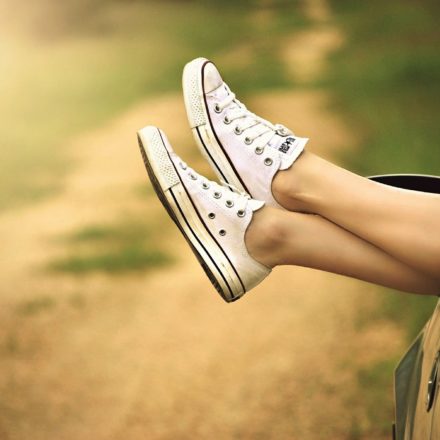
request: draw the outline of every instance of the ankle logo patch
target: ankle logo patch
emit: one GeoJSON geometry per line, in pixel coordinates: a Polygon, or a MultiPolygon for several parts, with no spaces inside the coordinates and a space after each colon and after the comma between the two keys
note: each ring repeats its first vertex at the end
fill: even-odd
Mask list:
{"type": "Polygon", "coordinates": [[[293,137],[289,137],[279,146],[278,151],[287,154],[291,148],[294,144],[296,140],[297,139],[293,137]]]}

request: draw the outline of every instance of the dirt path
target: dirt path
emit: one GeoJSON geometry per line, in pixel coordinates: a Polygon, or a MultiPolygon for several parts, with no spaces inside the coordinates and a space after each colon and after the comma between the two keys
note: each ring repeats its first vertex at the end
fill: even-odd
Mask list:
{"type": "MultiPolygon", "coordinates": [[[[227,306],[217,296],[176,231],[170,227],[169,242],[174,244],[178,265],[151,274],[111,277],[96,275],[81,278],[48,274],[39,268],[64,250],[57,237],[83,226],[131,216],[159,217],[169,223],[156,199],[150,193],[141,198],[135,189],[147,183],[134,132],[147,123],[162,126],[181,155],[192,158],[197,169],[207,170],[200,157],[195,154],[180,96],[170,95],[141,104],[107,126],[74,142],[73,166],[61,194],[42,203],[0,217],[0,233],[2,237],[0,282],[1,292],[0,439],[66,440],[73,439],[309,439],[346,439],[362,420],[362,410],[355,396],[354,358],[361,354],[355,326],[356,315],[368,312],[367,298],[375,289],[353,280],[300,268],[281,268],[243,300],[227,306]],[[19,304],[37,297],[50,297],[53,305],[33,315],[20,313],[19,304]],[[358,310],[361,297],[363,310],[358,310]]],[[[297,91],[256,95],[249,107],[268,118],[286,124],[304,135],[313,133],[311,148],[329,157],[352,144],[352,137],[339,118],[329,111],[329,98],[324,92],[297,91]]],[[[399,335],[395,328],[375,328],[361,334],[362,347],[373,361],[383,350],[394,350],[399,335]]],[[[318,44],[312,50],[323,51],[318,44]]]]}
{"type": "Polygon", "coordinates": [[[323,76],[325,72],[328,56],[333,52],[341,47],[344,42],[344,36],[339,28],[332,23],[332,15],[328,2],[324,0],[303,1],[304,11],[306,17],[315,25],[310,28],[300,31],[294,33],[285,40],[282,46],[281,58],[284,59],[290,75],[297,83],[304,84],[309,84],[323,76]]]}

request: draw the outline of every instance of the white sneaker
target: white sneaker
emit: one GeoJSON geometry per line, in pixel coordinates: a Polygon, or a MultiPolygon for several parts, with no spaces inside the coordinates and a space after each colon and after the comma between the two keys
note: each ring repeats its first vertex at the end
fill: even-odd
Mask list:
{"type": "Polygon", "coordinates": [[[302,152],[308,139],[298,137],[282,125],[274,125],[250,112],[243,104],[238,101],[223,80],[214,64],[205,58],[197,58],[186,65],[183,74],[183,88],[187,115],[195,138],[202,152],[209,162],[220,179],[250,194],[253,198],[264,201],[269,205],[281,208],[273,196],[271,189],[272,181],[277,171],[288,169],[302,152]]]}
{"type": "Polygon", "coordinates": [[[192,170],[174,153],[164,133],[156,127],[146,127],[138,132],[138,139],[145,165],[154,188],[163,205],[186,239],[212,283],[225,301],[230,302],[236,300],[263,280],[272,270],[253,259],[247,251],[244,240],[245,233],[254,212],[263,206],[264,202],[251,199],[247,194],[243,194],[208,180],[192,170]]]}

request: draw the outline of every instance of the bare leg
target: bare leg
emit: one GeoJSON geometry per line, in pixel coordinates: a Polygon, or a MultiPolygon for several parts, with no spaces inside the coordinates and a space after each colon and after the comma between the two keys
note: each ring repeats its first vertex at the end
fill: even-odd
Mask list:
{"type": "Polygon", "coordinates": [[[368,180],[330,163],[309,152],[304,152],[290,169],[278,173],[275,177],[272,188],[275,197],[281,205],[290,210],[319,214],[385,251],[397,259],[434,278],[440,279],[440,195],[397,189],[368,180]]]}
{"type": "Polygon", "coordinates": [[[260,262],[271,267],[278,265],[295,265],[313,268],[344,275],[404,291],[425,294],[440,294],[440,281],[435,280],[395,259],[380,249],[323,218],[319,216],[290,212],[266,207],[255,213],[245,238],[247,247],[251,255],[260,262]]]}

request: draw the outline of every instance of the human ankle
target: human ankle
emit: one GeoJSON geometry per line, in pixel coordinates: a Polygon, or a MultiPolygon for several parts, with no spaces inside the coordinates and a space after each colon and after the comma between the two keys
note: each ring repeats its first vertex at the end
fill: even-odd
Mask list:
{"type": "Polygon", "coordinates": [[[296,161],[300,163],[294,163],[292,167],[287,170],[279,171],[275,176],[272,182],[272,192],[275,199],[280,205],[289,210],[294,211],[299,211],[303,210],[302,194],[303,194],[304,183],[302,177],[302,168],[300,160],[301,158],[296,161]]]}
{"type": "Polygon", "coordinates": [[[316,173],[315,166],[317,156],[305,150],[292,167],[284,171],[278,172],[272,182],[272,190],[274,197],[279,204],[288,210],[307,213],[313,213],[314,188],[316,185],[316,173]]]}
{"type": "Polygon", "coordinates": [[[277,265],[281,264],[283,243],[285,239],[284,230],[284,223],[280,217],[280,210],[269,207],[266,207],[254,213],[254,216],[246,232],[245,239],[245,244],[250,255],[265,266],[273,268],[277,265]]]}

